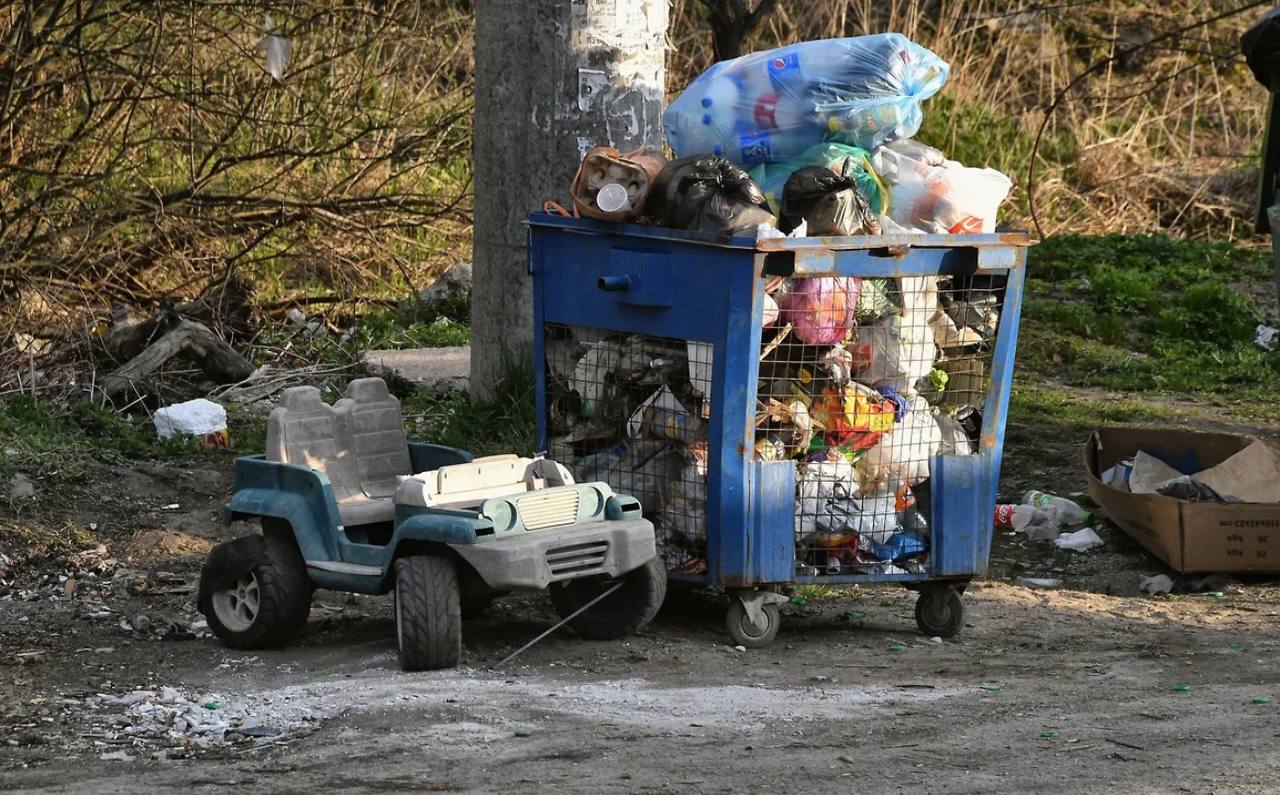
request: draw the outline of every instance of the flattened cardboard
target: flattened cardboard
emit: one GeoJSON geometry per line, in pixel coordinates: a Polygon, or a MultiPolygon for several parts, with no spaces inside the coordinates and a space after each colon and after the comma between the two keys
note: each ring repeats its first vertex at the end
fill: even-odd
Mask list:
{"type": "Polygon", "coordinates": [[[1144,449],[1170,460],[1179,458],[1190,448],[1196,450],[1204,468],[1213,467],[1248,446],[1255,440],[1230,434],[1193,432],[1175,428],[1109,428],[1096,431],[1082,450],[1089,494],[1115,524],[1176,571],[1186,573],[1235,573],[1280,571],[1280,505],[1191,503],[1156,494],[1135,494],[1114,489],[1100,482],[1100,473],[1122,459],[1144,449]]]}
{"type": "Polygon", "coordinates": [[[1277,469],[1277,457],[1263,441],[1256,441],[1237,454],[1219,464],[1196,475],[1196,479],[1209,486],[1222,495],[1228,495],[1248,503],[1280,503],[1280,473],[1277,469]]]}

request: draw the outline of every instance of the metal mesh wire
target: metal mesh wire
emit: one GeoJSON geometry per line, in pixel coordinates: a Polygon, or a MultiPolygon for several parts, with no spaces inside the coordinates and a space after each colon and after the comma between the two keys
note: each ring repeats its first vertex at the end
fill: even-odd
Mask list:
{"type": "MultiPolygon", "coordinates": [[[[796,462],[795,523],[797,576],[924,571],[929,549],[929,475],[934,454],[975,454],[1001,308],[1004,277],[978,276],[774,280],[769,284],[757,387],[755,460],[796,462]]],[[[580,481],[600,480],[639,499],[654,525],[670,569],[694,575],[706,571],[707,425],[711,417],[711,344],[548,324],[545,330],[549,455],[570,467],[580,481]]]]}
{"type": "Polygon", "coordinates": [[[618,492],[636,497],[653,524],[670,569],[696,575],[706,571],[707,424],[710,408],[712,345],[666,338],[548,325],[545,330],[549,456],[569,467],[578,481],[605,481],[618,492]]]}
{"type": "Polygon", "coordinates": [[[796,460],[796,574],[805,576],[923,571],[929,555],[929,512],[928,485],[933,455],[975,453],[1003,292],[987,277],[903,277],[895,279],[828,278],[795,280],[777,286],[778,319],[765,329],[757,394],[757,458],[796,460]]]}

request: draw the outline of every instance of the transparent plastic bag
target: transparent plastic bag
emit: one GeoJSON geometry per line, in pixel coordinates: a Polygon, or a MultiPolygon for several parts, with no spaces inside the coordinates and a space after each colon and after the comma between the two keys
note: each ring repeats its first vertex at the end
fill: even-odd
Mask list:
{"type": "Polygon", "coordinates": [[[873,153],[873,166],[890,191],[889,218],[911,231],[942,234],[989,233],[994,231],[998,208],[1011,191],[1012,183],[1007,176],[993,169],[968,167],[946,158],[940,151],[911,140],[900,140],[889,144],[873,153]]]}
{"type": "Polygon", "coordinates": [[[941,58],[898,33],[805,42],[717,63],[691,83],[663,114],[667,142],[678,155],[713,154],[744,164],[775,162],[795,156],[826,140],[855,145],[870,150],[891,140],[913,136],[923,122],[921,103],[935,94],[946,81],[950,67],[941,58]]]}
{"type": "Polygon", "coordinates": [[[943,444],[942,433],[926,401],[916,396],[912,401],[912,409],[899,424],[881,438],[878,444],[866,451],[859,463],[870,471],[885,473],[912,486],[929,477],[932,457],[938,454],[943,444]]]}

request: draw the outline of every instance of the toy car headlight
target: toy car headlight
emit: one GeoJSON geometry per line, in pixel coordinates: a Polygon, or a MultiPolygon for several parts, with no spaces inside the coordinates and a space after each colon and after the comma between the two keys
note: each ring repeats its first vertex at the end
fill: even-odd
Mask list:
{"type": "Polygon", "coordinates": [[[580,515],[591,517],[597,516],[601,511],[604,505],[605,498],[599,489],[594,487],[582,488],[580,494],[580,504],[579,509],[580,515]]]}
{"type": "Polygon", "coordinates": [[[516,508],[512,503],[502,500],[493,500],[485,507],[485,516],[491,520],[497,533],[509,530],[516,524],[517,514],[516,508]]]}

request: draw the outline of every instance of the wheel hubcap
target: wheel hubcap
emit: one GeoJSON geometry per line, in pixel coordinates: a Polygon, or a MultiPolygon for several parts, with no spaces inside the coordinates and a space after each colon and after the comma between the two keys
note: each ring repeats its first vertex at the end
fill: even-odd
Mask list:
{"type": "Polygon", "coordinates": [[[248,630],[253,626],[259,613],[260,603],[259,585],[255,575],[250,571],[230,587],[216,592],[212,596],[213,608],[218,619],[229,631],[240,632],[248,630]]]}

